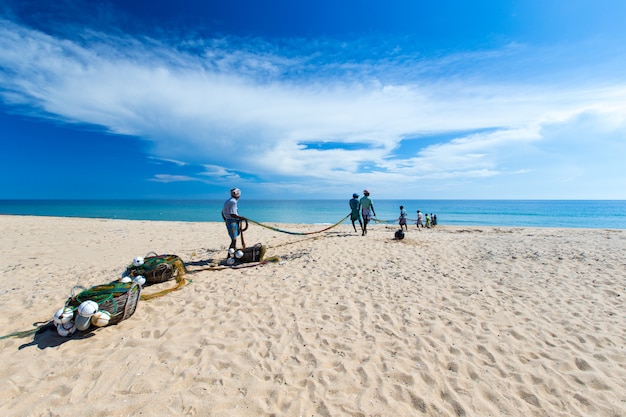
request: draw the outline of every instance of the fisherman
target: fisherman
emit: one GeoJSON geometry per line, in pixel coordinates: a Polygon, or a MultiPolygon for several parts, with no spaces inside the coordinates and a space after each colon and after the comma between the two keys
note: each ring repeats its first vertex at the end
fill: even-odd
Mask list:
{"type": "Polygon", "coordinates": [[[360,209],[361,205],[358,199],[359,195],[354,192],[353,197],[349,202],[351,210],[351,221],[355,232],[357,232],[355,225],[355,221],[358,220],[360,227],[363,233],[363,226],[360,213],[360,209]]]}
{"type": "Polygon", "coordinates": [[[400,230],[405,229],[408,231],[407,220],[407,212],[401,204],[400,209],[400,213],[399,222],[400,230]]]}
{"type": "Polygon", "coordinates": [[[240,222],[247,219],[238,214],[238,210],[237,203],[241,195],[241,191],[237,188],[230,189],[231,198],[227,200],[224,204],[222,212],[222,216],[225,222],[231,241],[230,248],[236,251],[237,239],[241,232],[240,227],[240,222]]]}
{"type": "Polygon", "coordinates": [[[423,216],[420,210],[417,210],[417,220],[416,224],[419,231],[420,227],[424,228],[423,221],[423,216]]]}
{"type": "Polygon", "coordinates": [[[371,219],[373,214],[374,218],[376,216],[372,200],[369,197],[370,193],[366,188],[363,192],[364,196],[360,199],[361,209],[363,220],[363,230],[362,234],[363,236],[367,234],[367,225],[371,219]]]}

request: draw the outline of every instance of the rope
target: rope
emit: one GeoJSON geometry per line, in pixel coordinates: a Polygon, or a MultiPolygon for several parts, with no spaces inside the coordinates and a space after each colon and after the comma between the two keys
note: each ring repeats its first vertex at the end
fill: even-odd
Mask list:
{"type": "Polygon", "coordinates": [[[275,256],[274,257],[268,258],[262,261],[254,263],[247,263],[236,265],[230,266],[224,265],[214,266],[210,266],[196,269],[187,271],[190,274],[210,270],[214,271],[228,269],[240,269],[253,267],[265,265],[271,263],[276,263],[280,261],[280,257],[275,256]]]}
{"type": "Polygon", "coordinates": [[[0,340],[6,339],[12,337],[21,338],[29,336],[36,333],[42,328],[48,325],[48,323],[45,323],[47,324],[37,326],[33,329],[22,331],[17,331],[6,335],[0,336],[0,340]]]}
{"type": "Polygon", "coordinates": [[[184,276],[180,275],[176,277],[176,285],[171,288],[162,290],[158,292],[151,294],[140,294],[140,300],[149,300],[163,296],[171,292],[175,291],[192,282],[192,280],[187,280],[184,276]]]}
{"type": "Polygon", "coordinates": [[[309,235],[323,232],[333,228],[337,226],[347,219],[351,215],[349,214],[334,224],[328,227],[321,230],[310,232],[297,232],[289,231],[274,227],[266,225],[248,218],[249,222],[253,223],[265,228],[275,231],[292,235],[309,235]]]}
{"type": "Polygon", "coordinates": [[[399,219],[389,220],[381,220],[376,218],[372,218],[371,221],[377,223],[389,224],[394,223],[398,221],[399,221],[399,219]]]}
{"type": "Polygon", "coordinates": [[[243,232],[247,230],[249,225],[247,219],[239,219],[239,224],[240,236],[242,244],[242,246],[245,250],[246,247],[244,238],[244,234],[243,232]],[[245,221],[245,227],[242,227],[242,225],[245,221]]]}
{"type": "MultiPolygon", "coordinates": [[[[397,222],[401,219],[399,218],[392,220],[380,220],[376,218],[373,218],[372,221],[378,223],[384,223],[389,224],[397,222]]],[[[406,218],[406,222],[408,223],[411,222],[416,223],[417,221],[417,219],[412,219],[406,218]]]]}
{"type": "MultiPolygon", "coordinates": [[[[192,282],[193,281],[184,277],[184,276],[188,271],[185,264],[179,256],[175,255],[158,255],[154,252],[150,252],[146,257],[142,266],[134,269],[139,273],[142,274],[153,272],[161,265],[166,264],[172,267],[175,274],[176,283],[173,287],[159,291],[155,293],[149,294],[142,293],[140,296],[140,300],[149,300],[163,296],[171,292],[175,291],[192,282]],[[155,255],[151,257],[147,257],[151,254],[155,255]]],[[[161,277],[163,279],[168,271],[167,269],[163,269],[161,277]]]]}

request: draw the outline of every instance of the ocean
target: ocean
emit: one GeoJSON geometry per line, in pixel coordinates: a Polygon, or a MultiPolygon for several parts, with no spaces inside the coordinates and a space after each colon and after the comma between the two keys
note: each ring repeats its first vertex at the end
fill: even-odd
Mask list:
{"type": "MultiPolygon", "coordinates": [[[[473,226],[552,227],[626,229],[626,200],[379,200],[373,199],[377,219],[392,222],[398,218],[400,204],[408,211],[408,217],[414,225],[417,210],[438,215],[438,225],[473,226]]],[[[0,200],[0,214],[142,220],[201,222],[222,222],[220,213],[224,200],[0,200]]],[[[239,214],[258,222],[317,224],[335,224],[350,212],[348,200],[249,200],[242,198],[239,202],[239,214]]]]}

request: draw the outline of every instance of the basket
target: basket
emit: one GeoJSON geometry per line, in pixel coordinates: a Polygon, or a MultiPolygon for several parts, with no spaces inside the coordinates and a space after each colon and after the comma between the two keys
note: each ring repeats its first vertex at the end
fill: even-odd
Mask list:
{"type": "Polygon", "coordinates": [[[161,283],[175,278],[180,274],[184,274],[186,270],[183,262],[179,256],[169,254],[157,255],[153,252],[146,255],[143,264],[139,266],[129,265],[124,275],[134,277],[141,275],[146,279],[145,285],[149,285],[161,283]]]}
{"type": "Polygon", "coordinates": [[[137,284],[133,282],[129,283],[113,282],[109,284],[99,285],[85,289],[76,295],[72,295],[66,304],[71,307],[77,307],[83,302],[89,300],[95,301],[98,305],[100,310],[109,312],[110,316],[109,324],[116,324],[132,316],[136,310],[142,288],[137,284]]]}
{"type": "Polygon", "coordinates": [[[266,251],[266,247],[261,244],[262,243],[258,243],[252,247],[244,248],[243,251],[243,256],[238,260],[243,263],[256,262],[260,262],[262,261],[266,251]]]}

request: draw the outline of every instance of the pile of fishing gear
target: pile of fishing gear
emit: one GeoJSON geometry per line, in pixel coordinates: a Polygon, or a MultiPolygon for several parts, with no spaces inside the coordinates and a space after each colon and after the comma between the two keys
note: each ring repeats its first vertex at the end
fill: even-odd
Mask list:
{"type": "MultiPolygon", "coordinates": [[[[96,328],[117,324],[129,318],[135,313],[140,300],[149,300],[177,290],[191,282],[186,274],[206,270],[233,269],[256,266],[279,261],[277,256],[265,258],[267,248],[260,243],[246,248],[242,232],[241,237],[244,248],[240,250],[229,250],[225,263],[228,266],[214,266],[188,271],[180,256],[169,254],[159,255],[151,251],[144,257],[135,257],[119,279],[87,288],[80,286],[74,287],[64,305],[55,312],[51,321],[36,328],[0,336],[0,340],[10,337],[23,337],[34,334],[49,323],[53,325],[61,337],[68,337],[78,332],[88,332],[96,328]],[[145,295],[144,289],[151,285],[163,283],[175,279],[175,286],[145,295]]],[[[337,226],[349,217],[348,215],[336,223],[321,230],[309,232],[300,232],[288,231],[250,220],[253,223],[272,230],[293,235],[309,235],[326,231],[337,226]]]]}
{"type": "Polygon", "coordinates": [[[134,258],[132,264],[128,266],[125,272],[122,276],[123,278],[127,277],[136,278],[142,275],[147,285],[161,283],[183,275],[187,272],[184,264],[180,257],[168,254],[162,255],[158,255],[154,252],[150,252],[144,257],[138,257],[134,258]]]}
{"type": "Polygon", "coordinates": [[[185,276],[187,271],[181,258],[176,255],[167,254],[159,255],[151,251],[144,257],[136,257],[118,280],[88,288],[77,286],[72,289],[71,294],[64,306],[56,311],[53,316],[53,322],[59,335],[65,337],[71,336],[77,331],[87,332],[93,327],[103,327],[109,325],[114,325],[132,316],[136,310],[139,300],[145,300],[155,298],[176,290],[189,283],[185,276]],[[165,282],[173,279],[177,280],[175,286],[152,294],[142,294],[144,287],[165,282]]]}

